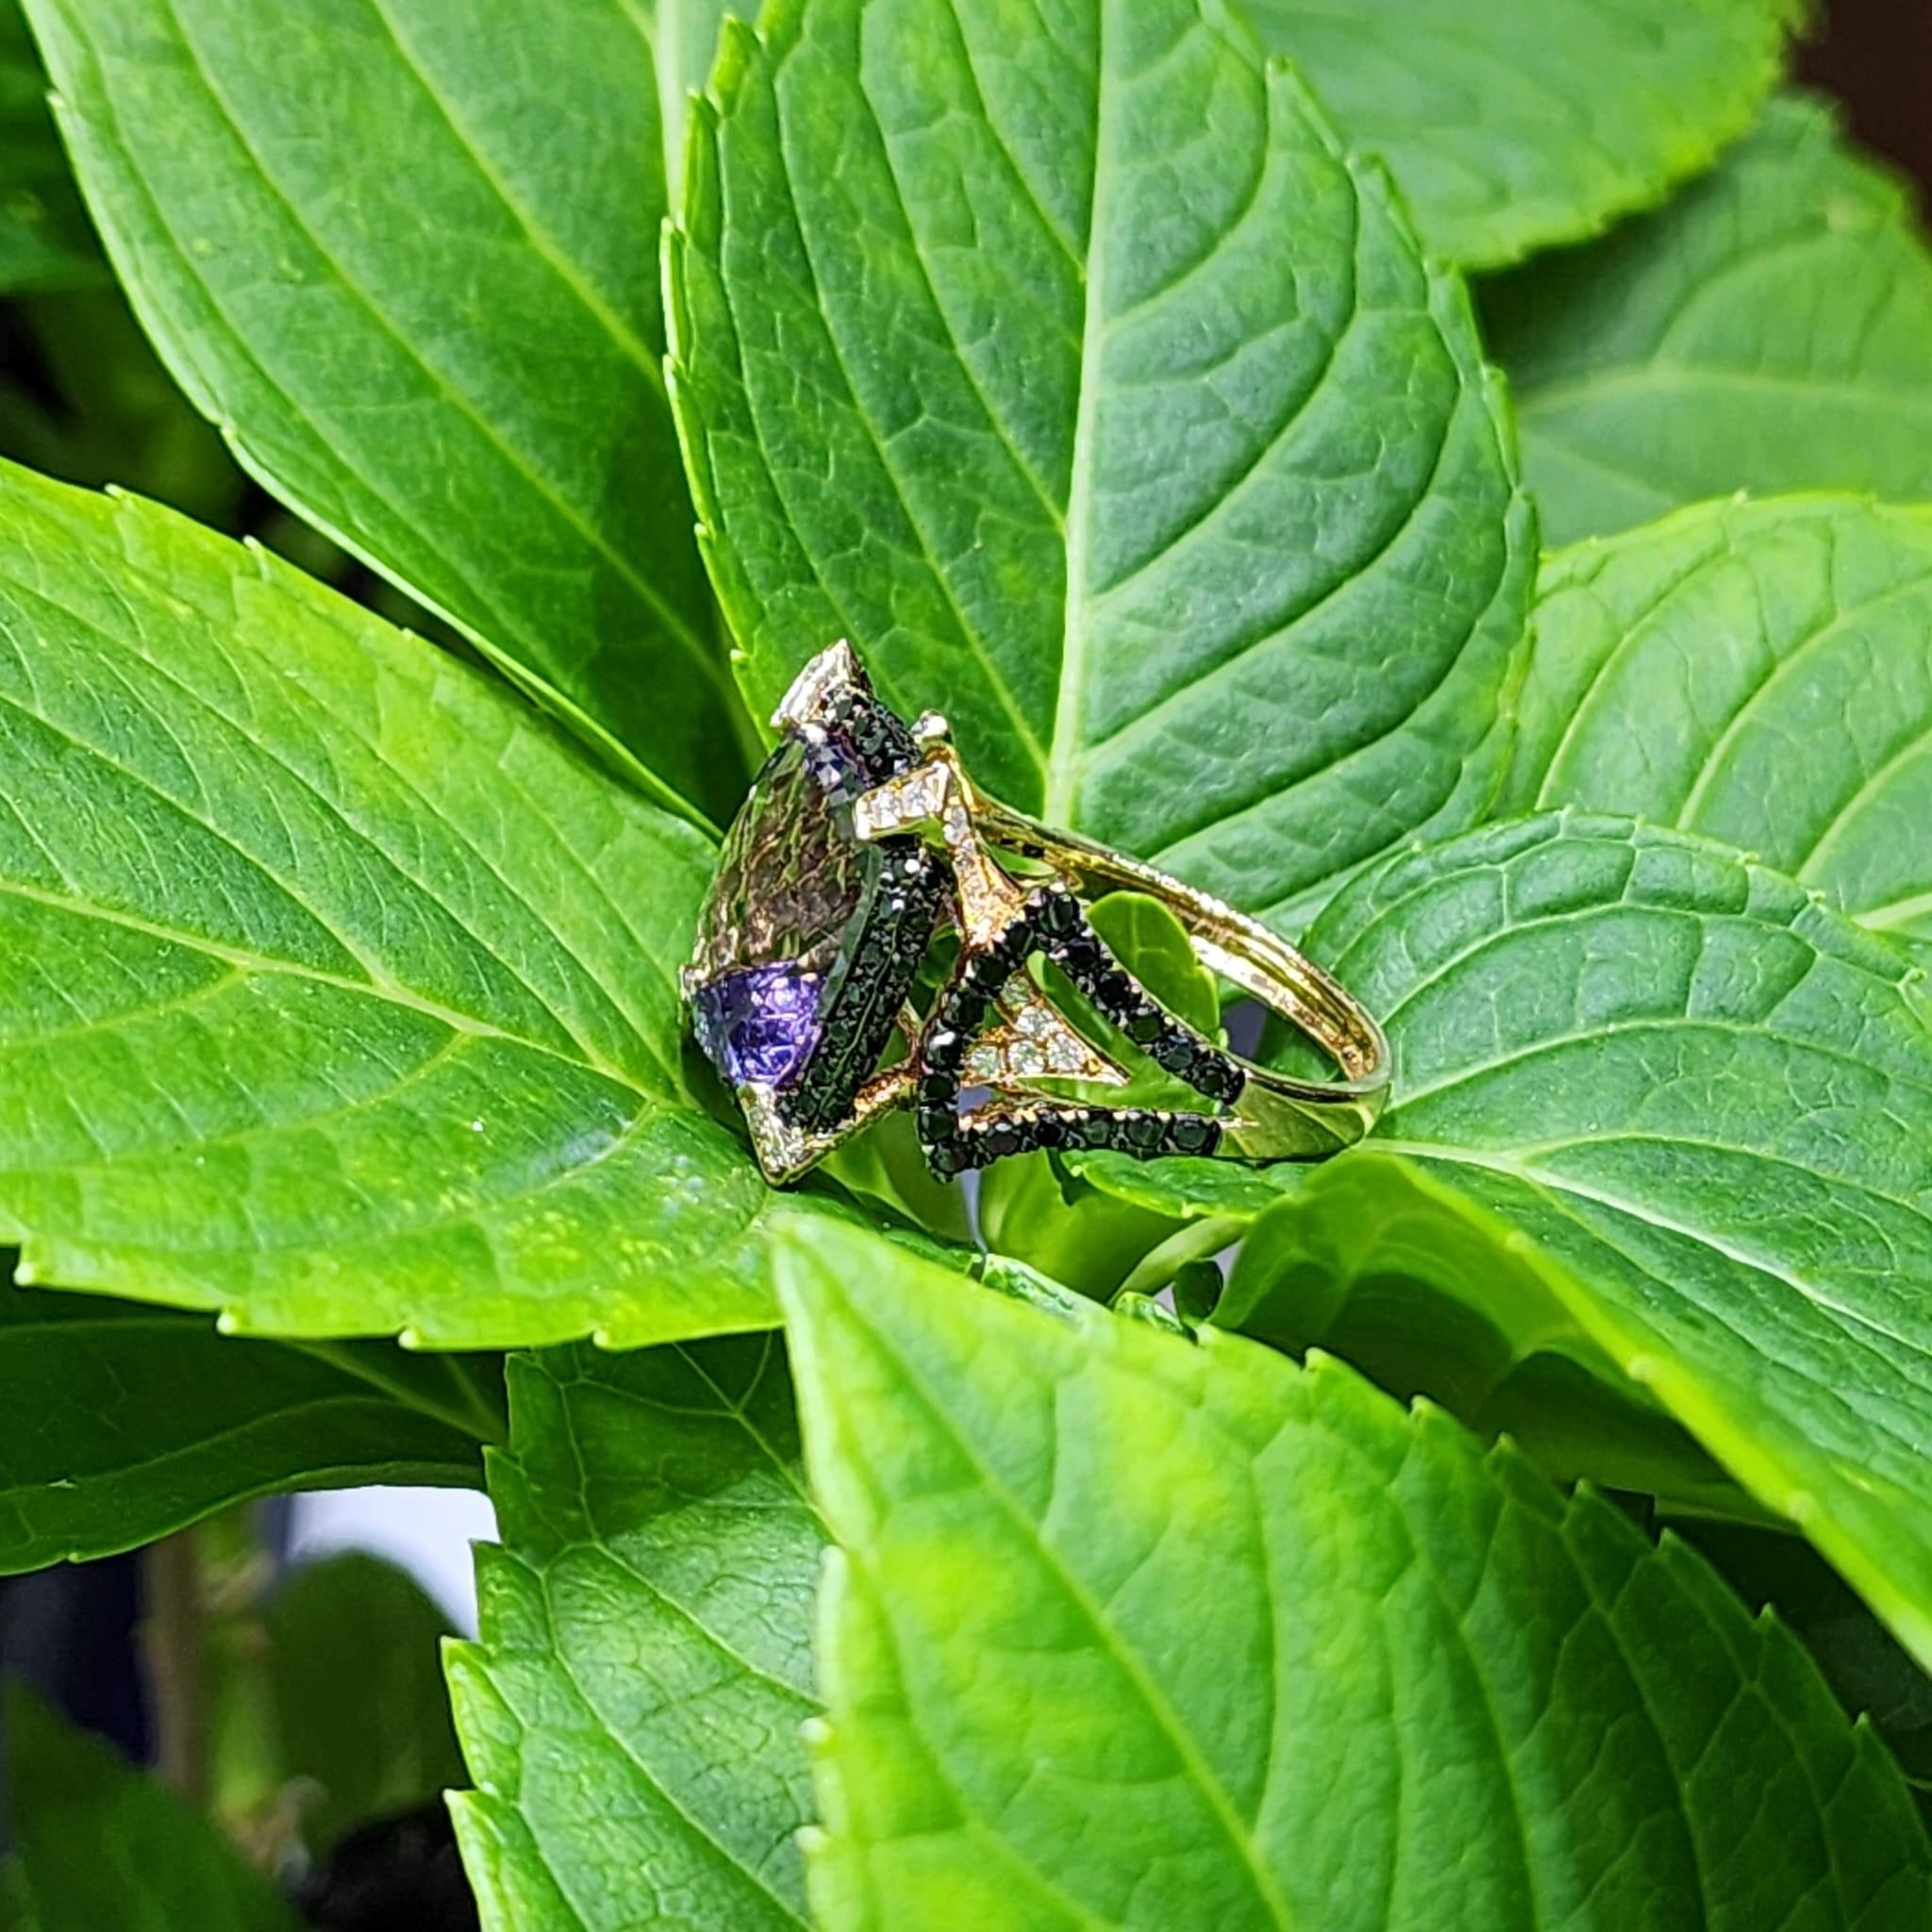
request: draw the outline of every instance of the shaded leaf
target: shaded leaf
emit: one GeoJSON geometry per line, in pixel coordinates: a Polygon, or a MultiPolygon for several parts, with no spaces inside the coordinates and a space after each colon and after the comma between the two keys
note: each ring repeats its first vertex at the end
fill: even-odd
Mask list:
{"type": "Polygon", "coordinates": [[[495,1364],[452,1357],[412,1357],[388,1344],[293,1345],[222,1338],[205,1319],[121,1304],[0,1288],[0,1574],[100,1556],[151,1542],[237,1501],[287,1491],[378,1483],[480,1486],[480,1441],[497,1433],[488,1393],[495,1364]]]}
{"type": "Polygon", "coordinates": [[[1390,1162],[1362,1158],[1322,1172],[1252,1222],[1224,1284],[1218,1274],[1199,1316],[1299,1355],[1315,1347],[1343,1358],[1398,1397],[1426,1396],[1445,1407],[1486,1440],[1506,1434],[1559,1482],[1587,1477],[1603,1485],[1725,1515],[1750,1517],[1756,1508],[1656,1398],[1636,1383],[1548,1288],[1534,1263],[1490,1230],[1443,1214],[1432,1190],[1407,1187],[1390,1162]]]}
{"type": "Polygon", "coordinates": [[[713,630],[663,391],[656,249],[667,204],[653,49],[641,14],[622,1],[293,0],[271,8],[219,0],[25,0],[62,101],[63,130],[115,267],[161,353],[199,408],[225,427],[244,466],[312,521],[635,751],[674,792],[726,815],[742,791],[732,695],[713,630]]]}
{"type": "Polygon", "coordinates": [[[1678,506],[1745,488],[1760,492],[1840,487],[1903,499],[1932,497],[1932,263],[1906,191],[1840,141],[1833,109],[1801,97],[1774,102],[1757,129],[1710,175],[1659,212],[1624,225],[1602,242],[1545,258],[1487,287],[1482,299],[1491,350],[1512,378],[1525,465],[1548,541],[1561,543],[1649,521],[1678,506]]]}
{"type": "Polygon", "coordinates": [[[791,1247],[781,1283],[797,1364],[809,1472],[840,1550],[821,1601],[820,1667],[828,1720],[814,1758],[824,1832],[811,1857],[812,1899],[825,1932],[860,1927],[1353,1927],[1696,1924],[1719,1928],[1906,1926],[1928,1909],[1928,1851],[1902,1779],[1872,1733],[1847,1725],[1804,1652],[1776,1623],[1752,1620],[1701,1560],[1675,1541],[1657,1548],[1596,1496],[1562,1497],[1507,1450],[1488,1453],[1437,1410],[1408,1414],[1330,1361],[1309,1367],[1211,1331],[1199,1344],[1093,1309],[1054,1319],[912,1267],[880,1269],[854,1240],[830,1230],[791,1247]]]}
{"type": "Polygon", "coordinates": [[[478,1789],[454,1800],[463,1853],[491,1932],[565,1924],[591,1932],[658,1926],[795,1927],[803,1923],[803,1886],[793,1832],[808,1814],[808,1767],[798,1727],[812,1708],[808,1612],[824,1535],[803,1489],[790,1382],[777,1341],[770,1336],[611,1357],[582,1348],[513,1361],[511,1448],[491,1460],[503,1546],[479,1549],[480,1641],[450,1649],[448,1671],[466,1754],[478,1789]]]}
{"type": "MultiPolygon", "coordinates": [[[[1445,1269],[1497,1250],[1531,1277],[1630,1378],[1650,1391],[1766,1508],[1799,1524],[1922,1658],[1932,1657],[1932,1491],[1927,1457],[1932,1375],[1932,1033],[1920,972],[1785,880],[1724,847],[1617,821],[1557,814],[1499,826],[1387,866],[1324,919],[1310,943],[1391,1026],[1396,1057],[1394,1104],[1347,1182],[1361,1202],[1371,1162],[1408,1222],[1432,1204],[1445,1269]]],[[[1303,1202],[1345,1176],[1340,1162],[1302,1185],[1303,1202]]],[[[1352,1241],[1373,1249],[1377,1221],[1356,1214],[1352,1241]]]]}
{"type": "Polygon", "coordinates": [[[1720,0],[1688,8],[1666,0],[1498,0],[1475,9],[1457,0],[1359,0],[1345,8],[1322,0],[1242,0],[1265,43],[1299,63],[1353,144],[1388,161],[1429,246],[1470,267],[1495,267],[1555,242],[1581,240],[1633,209],[1656,205],[1678,180],[1708,165],[1722,146],[1742,132],[1780,72],[1783,35],[1804,9],[1797,0],[1720,0]]]}
{"type": "Polygon", "coordinates": [[[269,1604],[267,1684],[274,1713],[277,1769],[284,1779],[300,1781],[303,1839],[319,1854],[357,1824],[420,1806],[464,1781],[441,1662],[441,1641],[452,1633],[443,1614],[408,1573],[362,1552],[347,1552],[298,1567],[269,1604]]]}
{"type": "Polygon", "coordinates": [[[1824,497],[1702,507],[1609,541],[1578,544],[1546,563],[1540,582],[1533,665],[1520,703],[1522,728],[1510,793],[1518,808],[1563,804],[1623,811],[1728,841],[1816,889],[1865,924],[1908,938],[1932,937],[1932,511],[1824,497]]]}
{"type": "Polygon", "coordinates": [[[1495,709],[1521,636],[1531,537],[1504,416],[1457,281],[1424,266],[1381,173],[1352,163],[1293,75],[1262,60],[1216,0],[1082,0],[1049,19],[967,0],[782,0],[763,14],[764,39],[728,27],[712,103],[700,111],[683,225],[670,244],[674,392],[712,568],[756,704],[768,707],[810,651],[846,634],[898,708],[942,707],[989,789],[1291,924],[1338,874],[1422,826],[1467,824],[1484,806],[1504,752],[1495,709]]]}
{"type": "Polygon", "coordinates": [[[48,108],[46,79],[17,0],[5,0],[0,6],[0,289],[11,292],[92,286],[105,280],[105,268],[48,108]]]}
{"type": "Polygon", "coordinates": [[[195,1932],[298,1932],[299,1921],[265,1878],[248,1867],[210,1823],[102,1741],[69,1726],[17,1687],[5,1701],[6,1733],[9,1757],[8,1807],[20,1867],[37,1932],[107,1932],[107,1928],[195,1928],[195,1932]]]}
{"type": "Polygon", "coordinates": [[[676,971],[712,858],[705,838],[621,789],[510,694],[279,565],[153,508],[0,474],[0,1230],[24,1244],[23,1278],[221,1310],[227,1326],[300,1335],[406,1332],[437,1346],[508,1345],[603,1332],[624,1342],[770,1320],[759,1223],[774,1207],[737,1137],[695,1109],[682,1081],[676,971]]]}

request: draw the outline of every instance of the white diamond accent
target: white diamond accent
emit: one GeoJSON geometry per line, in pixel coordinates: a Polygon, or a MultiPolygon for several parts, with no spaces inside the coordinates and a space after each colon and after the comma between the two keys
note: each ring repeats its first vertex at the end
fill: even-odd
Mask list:
{"type": "Polygon", "coordinates": [[[998,1048],[991,1042],[983,1042],[973,1047],[966,1056],[963,1064],[963,1074],[971,1084],[987,1084],[1001,1077],[1004,1072],[1003,1058],[998,1048]]]}
{"type": "Polygon", "coordinates": [[[951,791],[951,774],[941,765],[923,765],[883,783],[861,795],[854,805],[854,827],[858,839],[869,841],[941,818],[951,791]]]}
{"type": "Polygon", "coordinates": [[[857,659],[848,642],[841,639],[812,658],[794,679],[770,722],[774,730],[802,729],[821,719],[836,697],[860,687],[861,675],[857,659]]]}

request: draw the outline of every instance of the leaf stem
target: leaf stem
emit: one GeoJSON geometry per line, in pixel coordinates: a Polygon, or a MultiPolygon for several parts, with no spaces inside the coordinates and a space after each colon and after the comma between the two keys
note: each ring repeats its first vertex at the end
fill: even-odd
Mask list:
{"type": "Polygon", "coordinates": [[[163,1781],[196,1809],[205,1807],[210,1790],[210,1738],[208,1693],[208,1678],[197,1531],[191,1528],[165,1538],[146,1549],[142,1568],[145,1601],[141,1641],[154,1713],[157,1767],[163,1781]]]}

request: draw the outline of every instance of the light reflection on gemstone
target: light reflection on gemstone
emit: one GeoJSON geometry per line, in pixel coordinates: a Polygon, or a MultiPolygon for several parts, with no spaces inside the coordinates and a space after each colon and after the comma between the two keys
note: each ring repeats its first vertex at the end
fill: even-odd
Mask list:
{"type": "Polygon", "coordinates": [[[693,999],[694,1030],[700,1045],[726,1081],[735,1087],[755,1083],[772,1087],[782,1087],[803,1068],[818,1040],[821,977],[791,962],[743,969],[700,987],[693,999]]]}

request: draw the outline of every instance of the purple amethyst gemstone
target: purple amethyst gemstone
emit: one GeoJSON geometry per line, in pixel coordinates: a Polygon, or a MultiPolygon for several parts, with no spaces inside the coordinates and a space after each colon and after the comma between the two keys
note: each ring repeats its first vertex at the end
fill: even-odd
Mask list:
{"type": "Polygon", "coordinates": [[[819,977],[794,962],[741,969],[700,987],[693,999],[694,1030],[700,1045],[725,1080],[735,1088],[749,1083],[779,1087],[802,1071],[819,1037],[819,977]]]}

